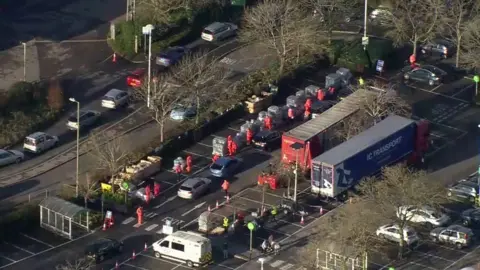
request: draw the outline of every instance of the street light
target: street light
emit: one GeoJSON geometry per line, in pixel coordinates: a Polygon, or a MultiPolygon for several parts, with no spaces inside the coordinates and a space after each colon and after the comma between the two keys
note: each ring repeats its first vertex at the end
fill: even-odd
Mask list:
{"type": "Polygon", "coordinates": [[[23,42],[21,43],[23,46],[23,64],[24,68],[23,73],[24,73],[23,80],[26,81],[26,64],[27,60],[26,62],[27,56],[26,57],[27,49],[26,51],[27,47],[27,43],[23,42]]]}
{"type": "Polygon", "coordinates": [[[362,45],[364,46],[364,50],[366,50],[368,43],[367,30],[368,12],[368,0],[365,0],[364,3],[364,25],[363,30],[364,34],[362,40],[362,45]]]}
{"type": "Polygon", "coordinates": [[[294,190],[293,201],[296,202],[297,202],[297,194],[298,176],[298,154],[300,149],[303,149],[303,145],[300,143],[296,142],[289,146],[296,152],[296,160],[294,174],[295,175],[294,190]]]}
{"type": "Polygon", "coordinates": [[[76,101],[76,99],[74,98],[69,98],[69,102],[70,101],[77,104],[77,130],[76,149],[76,189],[75,187],[76,197],[80,196],[79,195],[79,149],[80,129],[80,102],[76,101]]]}
{"type": "Polygon", "coordinates": [[[152,32],[154,28],[155,27],[151,24],[145,25],[147,26],[142,27],[142,31],[143,35],[147,35],[149,36],[149,40],[148,59],[148,70],[147,93],[147,107],[150,108],[150,97],[151,73],[151,54],[152,36],[152,32]]]}
{"type": "Polygon", "coordinates": [[[478,94],[478,85],[480,81],[480,76],[476,75],[473,78],[474,83],[475,81],[475,96],[479,95],[478,94]]]}
{"type": "Polygon", "coordinates": [[[261,264],[261,270],[264,270],[264,266],[265,258],[261,257],[263,258],[259,258],[258,260],[261,264]]]}

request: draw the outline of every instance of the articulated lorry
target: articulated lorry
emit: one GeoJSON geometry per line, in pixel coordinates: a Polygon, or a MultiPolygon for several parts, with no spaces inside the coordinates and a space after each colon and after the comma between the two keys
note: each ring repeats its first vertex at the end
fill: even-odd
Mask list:
{"type": "Polygon", "coordinates": [[[422,120],[417,122],[397,115],[391,115],[367,130],[316,157],[312,159],[311,166],[311,176],[312,192],[331,198],[337,197],[358,183],[362,178],[374,175],[379,172],[383,167],[391,165],[397,162],[406,160],[412,163],[422,161],[429,144],[429,122],[422,120]]]}

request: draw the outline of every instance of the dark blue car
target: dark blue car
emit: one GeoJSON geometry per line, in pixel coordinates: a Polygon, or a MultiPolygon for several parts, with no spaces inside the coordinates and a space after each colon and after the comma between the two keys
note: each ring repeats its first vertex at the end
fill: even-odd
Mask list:
{"type": "Polygon", "coordinates": [[[176,63],[181,60],[184,55],[188,52],[188,49],[184,47],[176,46],[178,47],[171,47],[160,53],[156,58],[156,64],[161,66],[168,67],[175,64],[176,63]]]}

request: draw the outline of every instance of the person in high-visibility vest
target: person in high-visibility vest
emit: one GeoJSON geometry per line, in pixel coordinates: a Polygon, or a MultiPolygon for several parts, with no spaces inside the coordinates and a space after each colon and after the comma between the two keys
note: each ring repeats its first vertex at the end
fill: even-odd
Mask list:
{"type": "Polygon", "coordinates": [[[365,83],[363,78],[361,76],[358,80],[360,86],[363,86],[364,84],[365,83]]]}
{"type": "Polygon", "coordinates": [[[247,145],[250,145],[252,141],[253,137],[253,133],[251,129],[249,127],[246,132],[246,135],[247,145]]]}
{"type": "Polygon", "coordinates": [[[276,221],[277,210],[275,206],[273,206],[271,210],[272,219],[275,221],[276,221]]]}
{"type": "Polygon", "coordinates": [[[228,181],[226,180],[225,179],[222,185],[222,189],[224,190],[226,198],[228,196],[228,192],[229,186],[230,185],[228,181]]]}
{"type": "Polygon", "coordinates": [[[226,217],[224,217],[223,222],[223,227],[225,227],[227,229],[229,225],[229,219],[226,217]]]}
{"type": "Polygon", "coordinates": [[[192,156],[190,155],[189,154],[186,158],[186,172],[189,173],[191,172],[192,166],[192,156]]]}

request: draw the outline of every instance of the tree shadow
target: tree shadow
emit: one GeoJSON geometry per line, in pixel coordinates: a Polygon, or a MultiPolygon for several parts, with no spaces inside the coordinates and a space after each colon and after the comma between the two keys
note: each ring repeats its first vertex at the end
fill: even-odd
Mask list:
{"type": "Polygon", "coordinates": [[[35,179],[28,179],[30,180],[23,181],[15,184],[0,188],[0,200],[5,200],[11,197],[19,194],[29,190],[33,188],[38,185],[39,185],[39,181],[35,179]]]}

